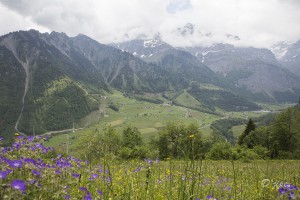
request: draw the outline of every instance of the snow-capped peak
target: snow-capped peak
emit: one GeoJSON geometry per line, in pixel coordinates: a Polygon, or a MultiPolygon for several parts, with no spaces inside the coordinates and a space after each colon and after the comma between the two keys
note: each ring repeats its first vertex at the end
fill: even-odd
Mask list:
{"type": "Polygon", "coordinates": [[[162,45],[163,43],[161,39],[161,36],[159,32],[158,34],[157,34],[152,38],[154,39],[146,40],[144,42],[144,47],[147,48],[152,48],[162,45]]]}
{"type": "Polygon", "coordinates": [[[292,44],[292,43],[285,42],[281,42],[281,43],[276,44],[272,47],[270,49],[274,55],[275,55],[276,59],[280,60],[287,52],[289,48],[292,44]]]}

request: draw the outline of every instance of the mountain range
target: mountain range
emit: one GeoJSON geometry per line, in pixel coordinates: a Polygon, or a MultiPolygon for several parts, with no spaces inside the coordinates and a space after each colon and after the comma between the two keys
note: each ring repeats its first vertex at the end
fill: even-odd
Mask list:
{"type": "Polygon", "coordinates": [[[299,70],[299,45],[292,45],[283,57],[279,61],[269,49],[239,48],[225,44],[216,44],[210,47],[202,47],[176,48],[162,41],[159,34],[152,39],[146,40],[136,40],[116,44],[104,45],[84,35],[69,37],[63,33],[52,32],[43,34],[34,30],[9,33],[0,37],[0,131],[7,133],[15,130],[21,133],[43,132],[68,128],[93,111],[99,109],[98,95],[110,93],[112,89],[116,89],[134,98],[147,93],[160,93],[166,100],[171,101],[175,104],[210,113],[215,113],[217,107],[228,111],[260,109],[255,102],[297,102],[299,94],[300,79],[293,70],[299,70]],[[175,98],[184,92],[200,102],[196,105],[184,105],[175,98]]]}
{"type": "MultiPolygon", "coordinates": [[[[237,91],[244,96],[257,101],[275,102],[296,101],[299,94],[300,61],[300,41],[285,47],[285,52],[280,51],[282,57],[278,57],[279,49],[284,47],[278,46],[271,49],[248,47],[238,47],[228,44],[219,43],[208,46],[177,47],[173,47],[163,41],[158,33],[153,39],[143,40],[135,40],[111,45],[117,48],[121,49],[134,55],[149,63],[156,59],[157,55],[163,54],[171,49],[184,51],[189,53],[195,57],[215,73],[233,89],[237,91]]],[[[186,37],[186,33],[193,34],[193,30],[189,25],[179,30],[185,30],[183,36],[186,37]]]]}

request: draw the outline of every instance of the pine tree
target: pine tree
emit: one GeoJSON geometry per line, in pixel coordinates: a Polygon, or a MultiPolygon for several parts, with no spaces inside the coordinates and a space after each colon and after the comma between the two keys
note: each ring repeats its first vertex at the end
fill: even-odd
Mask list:
{"type": "Polygon", "coordinates": [[[251,118],[250,118],[247,124],[245,129],[241,135],[240,135],[238,139],[238,143],[239,145],[243,145],[244,144],[244,140],[246,136],[248,136],[251,131],[255,130],[256,126],[252,120],[251,118]]]}

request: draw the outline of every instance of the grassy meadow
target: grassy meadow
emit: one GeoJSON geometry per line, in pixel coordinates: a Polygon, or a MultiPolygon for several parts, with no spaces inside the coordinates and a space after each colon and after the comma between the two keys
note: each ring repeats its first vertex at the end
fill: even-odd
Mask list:
{"type": "MultiPolygon", "coordinates": [[[[61,151],[66,152],[66,144],[69,140],[70,153],[80,141],[81,136],[95,133],[100,131],[105,127],[112,126],[119,132],[128,126],[132,126],[137,127],[142,134],[143,139],[147,142],[153,138],[157,137],[159,132],[167,123],[172,122],[185,124],[189,124],[193,123],[199,126],[204,137],[210,136],[212,132],[209,125],[216,120],[229,117],[236,118],[241,118],[245,119],[253,117],[258,117],[266,113],[260,112],[225,112],[220,109],[217,109],[219,115],[214,115],[183,107],[174,105],[170,105],[168,101],[163,104],[155,104],[150,102],[137,100],[132,98],[125,97],[122,93],[115,90],[112,94],[107,94],[107,96],[97,97],[100,102],[99,111],[93,112],[82,120],[75,128],[83,127],[83,129],[66,134],[62,134],[51,137],[49,141],[46,145],[54,147],[61,151]],[[111,103],[120,109],[116,111],[107,106],[111,103]]],[[[183,105],[195,106],[200,103],[186,92],[185,91],[177,97],[176,101],[183,105]]],[[[242,132],[240,132],[245,126],[243,125],[238,128],[233,127],[233,131],[236,137],[242,132]]],[[[274,110],[282,108],[282,107],[274,105],[263,105],[262,107],[267,109],[268,106],[274,110]]],[[[154,98],[160,99],[162,96],[155,96],[154,98]]],[[[70,128],[73,126],[70,123],[70,128]]]]}
{"type": "MultiPolygon", "coordinates": [[[[240,118],[259,117],[265,112],[227,112],[219,111],[220,115],[213,115],[169,104],[155,104],[124,97],[120,92],[115,92],[107,97],[98,97],[101,103],[99,110],[92,113],[73,128],[83,128],[66,134],[53,135],[49,140],[41,136],[16,136],[15,141],[11,147],[1,147],[0,166],[0,182],[1,186],[0,199],[106,199],[110,200],[143,199],[156,200],[173,199],[184,199],[196,200],[211,199],[263,200],[286,199],[300,199],[299,187],[300,183],[300,160],[256,160],[250,159],[242,160],[233,160],[233,157],[226,160],[213,161],[208,159],[202,160],[184,156],[180,159],[175,159],[171,157],[161,160],[155,157],[140,159],[121,159],[109,153],[93,159],[89,159],[89,153],[93,154],[100,149],[108,149],[110,144],[103,143],[103,147],[94,149],[92,145],[94,137],[106,127],[113,127],[117,134],[129,125],[137,128],[146,144],[154,137],[170,122],[187,125],[193,123],[198,125],[203,138],[209,138],[212,132],[209,125],[216,120],[228,118],[240,118]],[[83,157],[78,154],[78,144],[82,151],[87,150],[83,157]],[[110,109],[109,105],[117,106],[118,110],[110,109]]],[[[195,100],[183,93],[177,97],[181,104],[196,104],[195,100]]],[[[235,137],[239,136],[244,129],[245,125],[238,125],[231,128],[235,137]]],[[[236,153],[251,152],[241,148],[235,148],[236,153]]],[[[187,141],[195,140],[195,135],[189,135],[187,141]]],[[[275,110],[281,107],[271,106],[275,110]]],[[[95,141],[96,146],[102,143],[95,141]]],[[[3,141],[0,137],[0,146],[3,141]]]]}
{"type": "Polygon", "coordinates": [[[136,126],[142,134],[143,139],[148,142],[152,137],[157,137],[158,133],[161,128],[165,127],[167,123],[172,122],[187,124],[194,123],[198,125],[201,129],[202,134],[208,137],[211,133],[209,126],[215,120],[222,118],[222,116],[214,115],[209,114],[174,105],[167,104],[156,104],[144,101],[141,101],[122,96],[124,95],[116,90],[114,93],[104,98],[100,98],[100,107],[99,111],[91,113],[90,115],[85,118],[79,126],[84,126],[88,124],[89,126],[73,133],[57,135],[51,138],[47,144],[49,146],[53,146],[62,149],[66,148],[64,144],[69,140],[71,149],[76,146],[80,140],[80,136],[85,135],[92,134],[97,132],[108,126],[113,126],[118,131],[119,131],[128,126],[136,126]],[[110,102],[111,102],[119,108],[119,112],[107,107],[110,102]]]}
{"type": "Polygon", "coordinates": [[[113,160],[108,156],[90,163],[71,156],[64,156],[55,153],[54,149],[43,145],[45,139],[41,137],[26,137],[18,136],[15,143],[10,147],[1,149],[0,165],[1,199],[83,199],[87,200],[94,199],[163,199],[239,199],[264,200],[285,199],[300,199],[299,187],[300,179],[300,161],[261,160],[248,163],[244,163],[237,161],[229,161],[191,160],[187,159],[175,160],[169,158],[163,161],[156,159],[151,159],[124,161],[113,160]]]}

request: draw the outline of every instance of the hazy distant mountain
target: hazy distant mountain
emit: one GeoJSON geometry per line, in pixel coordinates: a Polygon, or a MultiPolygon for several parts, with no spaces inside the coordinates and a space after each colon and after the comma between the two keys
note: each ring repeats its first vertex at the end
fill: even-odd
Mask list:
{"type": "Polygon", "coordinates": [[[170,49],[171,49],[175,48],[166,43],[162,41],[160,34],[156,34],[153,39],[143,40],[140,39],[136,40],[132,40],[127,42],[111,44],[110,45],[117,48],[130,53],[137,57],[142,58],[140,59],[148,58],[154,55],[154,54],[158,54],[170,49]]]}
{"type": "Polygon", "coordinates": [[[274,50],[281,50],[281,54],[278,58],[283,67],[287,69],[293,73],[297,76],[300,77],[300,40],[298,40],[298,41],[292,44],[288,44],[282,43],[276,46],[275,46],[274,50]]]}
{"type": "Polygon", "coordinates": [[[164,42],[159,37],[151,40],[135,40],[123,43],[115,44],[112,45],[118,47],[127,52],[131,53],[137,57],[139,57],[148,63],[152,63],[160,67],[168,72],[164,76],[168,79],[172,87],[170,87],[176,91],[180,91],[187,88],[188,93],[198,100],[202,106],[198,109],[213,112],[216,106],[226,110],[244,109],[258,109],[258,107],[244,98],[237,94],[237,91],[233,90],[226,81],[220,80],[219,76],[200,61],[196,57],[185,51],[175,48],[164,42]],[[231,99],[231,101],[221,102],[221,99],[231,99]],[[210,84],[209,88],[203,88],[202,85],[210,84]],[[143,45],[152,43],[154,45],[143,45]],[[213,88],[219,88],[217,89],[211,89],[213,88]]]}
{"type": "MultiPolygon", "coordinates": [[[[276,59],[274,54],[269,50],[250,47],[236,47],[232,45],[219,43],[208,47],[200,46],[180,48],[182,50],[188,52],[197,57],[200,62],[205,65],[218,74],[222,76],[225,81],[229,83],[240,93],[247,97],[262,101],[297,101],[298,92],[300,87],[300,82],[299,78],[283,68],[281,63],[276,59]]],[[[169,45],[164,42],[160,39],[146,40],[135,40],[123,43],[115,44],[114,45],[148,62],[155,59],[156,55],[160,57],[165,54],[165,52],[175,51],[176,48],[169,45]],[[149,41],[156,41],[152,43],[157,44],[157,45],[144,46],[143,44],[149,41]]],[[[194,34],[194,27],[191,23],[177,30],[181,35],[188,37],[189,34],[194,34]]],[[[226,36],[238,40],[239,40],[238,36],[234,36],[229,34],[226,36]]]]}
{"type": "Polygon", "coordinates": [[[249,47],[247,48],[236,47],[226,44],[216,44],[209,47],[199,47],[185,48],[185,50],[193,54],[211,69],[216,72],[221,74],[224,78],[228,80],[239,88],[244,88],[257,93],[261,92],[269,94],[271,97],[273,92],[280,92],[289,91],[293,92],[293,89],[299,87],[299,79],[292,74],[282,68],[280,63],[276,59],[273,53],[267,49],[261,49],[249,47]]]}

